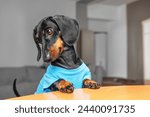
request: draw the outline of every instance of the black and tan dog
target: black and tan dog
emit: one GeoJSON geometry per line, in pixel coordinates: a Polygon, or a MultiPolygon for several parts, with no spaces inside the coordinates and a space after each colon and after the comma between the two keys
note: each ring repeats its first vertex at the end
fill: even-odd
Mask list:
{"type": "Polygon", "coordinates": [[[86,74],[90,73],[89,69],[85,65],[83,61],[79,58],[75,50],[74,45],[77,40],[79,36],[80,28],[79,30],[79,25],[77,21],[68,17],[60,15],[55,15],[57,16],[53,16],[47,17],[41,20],[37,26],[35,27],[33,37],[34,35],[34,40],[36,44],[38,50],[38,54],[37,59],[38,61],[41,57],[42,52],[43,54],[43,58],[44,62],[50,62],[50,68],[48,68],[46,74],[41,81],[37,90],[36,93],[40,93],[50,91],[54,91],[58,90],[62,92],[69,93],[73,92],[74,88],[78,88],[83,87],[95,89],[100,88],[100,85],[95,82],[96,81],[91,80],[91,76],[89,75],[88,74],[86,78],[86,74]],[[67,72],[74,71],[75,71],[80,68],[84,66],[84,67],[82,71],[74,73],[73,72],[74,76],[67,72]],[[50,81],[46,81],[52,78],[50,77],[55,77],[55,82],[51,82],[54,80],[50,81]],[[56,77],[47,74],[52,74],[56,72],[56,74],[60,74],[56,77]],[[79,77],[76,77],[76,81],[73,80],[73,83],[72,81],[73,77],[79,75],[79,77]],[[55,70],[57,69],[64,71],[62,72],[58,71],[53,71],[53,67],[55,70]],[[79,74],[83,74],[82,76],[85,78],[79,78],[80,76],[79,74]],[[81,84],[82,84],[82,86],[76,85],[76,83],[81,84]],[[64,77],[61,77],[61,73],[62,75],[64,77]],[[51,73],[49,73],[50,71],[51,69],[51,73]],[[61,69],[58,68],[63,68],[61,69]],[[88,73],[83,73],[86,72],[88,73]],[[69,78],[64,78],[67,77],[69,78]]]}
{"type": "Polygon", "coordinates": [[[78,56],[75,50],[74,45],[77,40],[79,36],[80,28],[79,30],[79,25],[77,21],[68,17],[61,15],[55,15],[57,16],[53,16],[47,17],[41,20],[35,28],[33,34],[34,40],[36,44],[38,50],[38,54],[37,59],[39,61],[42,55],[44,62],[49,62],[49,65],[46,72],[41,80],[37,89],[36,94],[41,93],[53,91],[58,91],[68,93],[72,93],[75,87],[76,88],[87,88],[96,89],[100,88],[100,85],[95,82],[96,81],[91,80],[91,73],[87,66],[84,63],[78,56]]]}

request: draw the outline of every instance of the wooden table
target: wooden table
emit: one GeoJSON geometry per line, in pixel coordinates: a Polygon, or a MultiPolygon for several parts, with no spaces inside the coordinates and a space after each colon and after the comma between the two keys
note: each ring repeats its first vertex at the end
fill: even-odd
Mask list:
{"type": "Polygon", "coordinates": [[[112,86],[102,87],[99,89],[93,90],[95,89],[76,89],[73,93],[69,94],[62,93],[57,91],[55,92],[53,92],[41,94],[32,95],[24,96],[16,98],[11,98],[11,100],[150,100],[150,85],[131,85],[129,86],[112,86]]]}

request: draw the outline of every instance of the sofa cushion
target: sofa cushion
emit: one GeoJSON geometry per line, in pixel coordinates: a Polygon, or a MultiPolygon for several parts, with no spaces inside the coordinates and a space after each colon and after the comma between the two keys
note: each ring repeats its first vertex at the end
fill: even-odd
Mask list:
{"type": "Polygon", "coordinates": [[[0,86],[5,85],[12,85],[13,82],[15,78],[19,79],[18,82],[23,82],[27,80],[24,78],[28,77],[26,76],[27,72],[26,74],[26,69],[23,67],[9,67],[11,68],[7,67],[9,68],[6,67],[4,68],[0,68],[0,86]]]}
{"type": "Polygon", "coordinates": [[[38,81],[39,82],[43,76],[45,72],[45,69],[40,67],[33,66],[29,66],[27,67],[26,68],[26,72],[27,74],[25,75],[29,76],[27,78],[28,81],[33,81],[31,82],[35,81],[33,82],[38,81]]]}
{"type": "Polygon", "coordinates": [[[13,89],[11,85],[6,85],[4,86],[0,86],[0,99],[3,99],[15,97],[15,95],[13,91],[13,89]]]}
{"type": "Polygon", "coordinates": [[[22,96],[27,95],[34,94],[36,90],[39,83],[40,82],[22,82],[24,83],[20,83],[16,84],[17,89],[20,95],[22,96]]]}
{"type": "Polygon", "coordinates": [[[30,94],[34,94],[34,93],[36,90],[41,78],[42,78],[43,75],[45,71],[44,69],[39,67],[33,66],[27,66],[23,67],[8,67],[0,68],[0,99],[10,98],[15,97],[15,95],[13,89],[13,82],[16,77],[17,79],[16,86],[18,91],[21,96],[27,95],[30,94]]]}
{"type": "MultiPolygon", "coordinates": [[[[38,82],[24,82],[22,83],[21,83],[17,84],[19,83],[15,84],[18,86],[16,86],[18,91],[21,96],[30,95],[30,94],[34,94],[34,92],[35,92],[38,85],[38,82]]],[[[4,86],[0,86],[0,91],[1,95],[0,93],[0,99],[6,99],[16,97],[13,91],[13,89],[11,85],[6,85],[4,86]]]]}

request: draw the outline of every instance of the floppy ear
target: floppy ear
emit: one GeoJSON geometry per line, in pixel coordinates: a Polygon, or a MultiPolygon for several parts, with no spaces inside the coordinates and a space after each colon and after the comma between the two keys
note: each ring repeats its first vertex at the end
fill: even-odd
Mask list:
{"type": "Polygon", "coordinates": [[[55,21],[59,27],[62,34],[62,37],[64,41],[67,45],[72,46],[78,39],[80,30],[79,32],[79,25],[77,21],[68,17],[61,15],[57,15],[53,17],[53,21],[54,19],[55,21]]]}
{"type": "Polygon", "coordinates": [[[41,43],[39,39],[39,36],[37,32],[37,26],[36,26],[33,31],[33,35],[34,41],[36,44],[36,46],[38,50],[37,61],[39,61],[41,57],[41,48],[39,44],[41,43]]]}

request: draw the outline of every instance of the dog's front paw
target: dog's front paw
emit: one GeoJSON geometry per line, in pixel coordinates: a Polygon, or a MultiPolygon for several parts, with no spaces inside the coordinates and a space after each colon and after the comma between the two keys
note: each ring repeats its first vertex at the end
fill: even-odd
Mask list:
{"type": "Polygon", "coordinates": [[[85,79],[83,82],[83,88],[97,89],[101,88],[100,87],[100,83],[99,85],[98,83],[94,81],[89,79],[85,79]]]}
{"type": "Polygon", "coordinates": [[[65,93],[72,93],[74,90],[73,84],[65,80],[61,80],[58,84],[57,86],[59,91],[65,93]]]}

